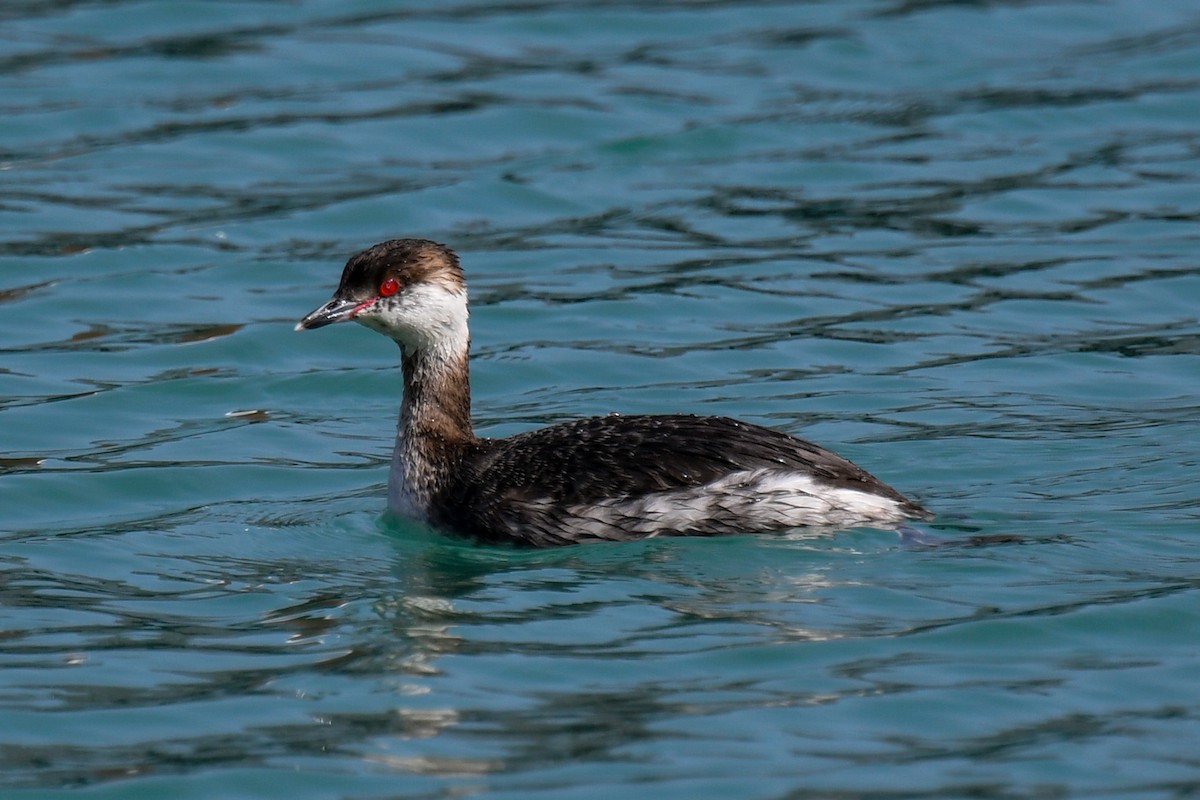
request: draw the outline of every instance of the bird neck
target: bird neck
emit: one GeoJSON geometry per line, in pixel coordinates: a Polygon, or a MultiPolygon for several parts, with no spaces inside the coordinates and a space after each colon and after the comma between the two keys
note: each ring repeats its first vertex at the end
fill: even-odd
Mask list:
{"type": "Polygon", "coordinates": [[[389,507],[398,513],[428,521],[431,501],[435,493],[444,485],[464,451],[477,441],[471,424],[468,348],[444,349],[435,348],[413,349],[402,346],[403,396],[389,482],[389,507]]]}
{"type": "Polygon", "coordinates": [[[470,410],[469,360],[466,348],[455,352],[442,352],[426,349],[403,352],[402,367],[404,384],[400,420],[401,429],[410,432],[415,439],[429,439],[439,442],[455,442],[474,439],[470,410]]]}

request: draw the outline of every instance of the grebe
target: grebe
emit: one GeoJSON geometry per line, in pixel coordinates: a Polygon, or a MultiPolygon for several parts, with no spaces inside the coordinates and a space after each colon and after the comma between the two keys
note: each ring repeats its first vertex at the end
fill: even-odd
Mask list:
{"type": "Polygon", "coordinates": [[[377,244],[350,257],[332,299],[303,318],[295,328],[303,331],[350,319],[388,336],[402,348],[403,394],[388,490],[388,509],[438,528],[488,541],[546,546],[595,541],[620,541],[663,535],[703,535],[894,524],[910,518],[929,518],[929,512],[838,454],[781,432],[724,417],[681,415],[604,416],[563,423],[501,439],[479,438],[474,434],[470,415],[468,301],[458,257],[443,244],[421,239],[398,239],[377,244]]]}

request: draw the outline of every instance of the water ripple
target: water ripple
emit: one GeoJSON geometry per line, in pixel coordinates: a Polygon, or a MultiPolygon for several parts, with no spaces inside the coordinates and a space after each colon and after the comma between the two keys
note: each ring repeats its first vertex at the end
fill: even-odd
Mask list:
{"type": "Polygon", "coordinates": [[[57,798],[63,791],[309,797],[457,796],[1010,797],[1034,794],[1176,796],[1196,792],[1195,576],[1198,308],[1195,183],[1200,174],[1198,19],[1188,3],[725,2],[460,2],[400,8],[369,0],[350,9],[305,0],[196,8],[125,2],[12,2],[1,7],[0,286],[0,787],[57,798]],[[540,553],[472,546],[394,519],[379,519],[399,388],[395,348],[356,329],[294,334],[294,319],[327,297],[351,251],[397,234],[431,236],[459,249],[472,287],[476,413],[482,433],[499,434],[591,413],[679,410],[730,414],[778,426],[836,448],[939,511],[939,520],[901,538],[889,531],[646,542],[540,553]]]}

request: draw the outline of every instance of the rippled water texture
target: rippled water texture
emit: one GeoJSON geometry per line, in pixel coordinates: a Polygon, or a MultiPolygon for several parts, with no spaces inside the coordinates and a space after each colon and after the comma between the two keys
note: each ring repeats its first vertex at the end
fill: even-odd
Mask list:
{"type": "Polygon", "coordinates": [[[1193,1],[519,3],[11,1],[0,9],[0,797],[9,798],[648,798],[1185,797],[1200,793],[1200,490],[1200,7],[1193,1]],[[380,517],[399,385],[395,347],[355,325],[297,335],[293,322],[327,297],[351,251],[399,234],[435,237],[461,250],[473,291],[475,415],[488,435],[605,411],[727,413],[794,432],[836,448],[941,514],[909,541],[875,529],[822,538],[754,536],[526,551],[470,545],[380,517]]]}

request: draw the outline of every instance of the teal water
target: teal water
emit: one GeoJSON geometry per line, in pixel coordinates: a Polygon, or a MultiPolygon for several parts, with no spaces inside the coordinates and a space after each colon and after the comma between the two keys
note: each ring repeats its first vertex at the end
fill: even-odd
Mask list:
{"type": "Polygon", "coordinates": [[[1200,792],[1200,602],[1200,12],[1194,2],[526,2],[58,2],[10,2],[0,7],[0,790],[2,798],[638,798],[1191,797],[1200,792]],[[473,296],[475,409],[481,431],[495,435],[605,411],[724,413],[779,427],[837,449],[941,514],[920,533],[950,544],[924,547],[875,529],[823,537],[751,536],[523,551],[473,545],[380,518],[399,384],[394,347],[354,325],[297,335],[293,322],[327,297],[348,254],[400,234],[439,238],[462,252],[473,296]]]}

